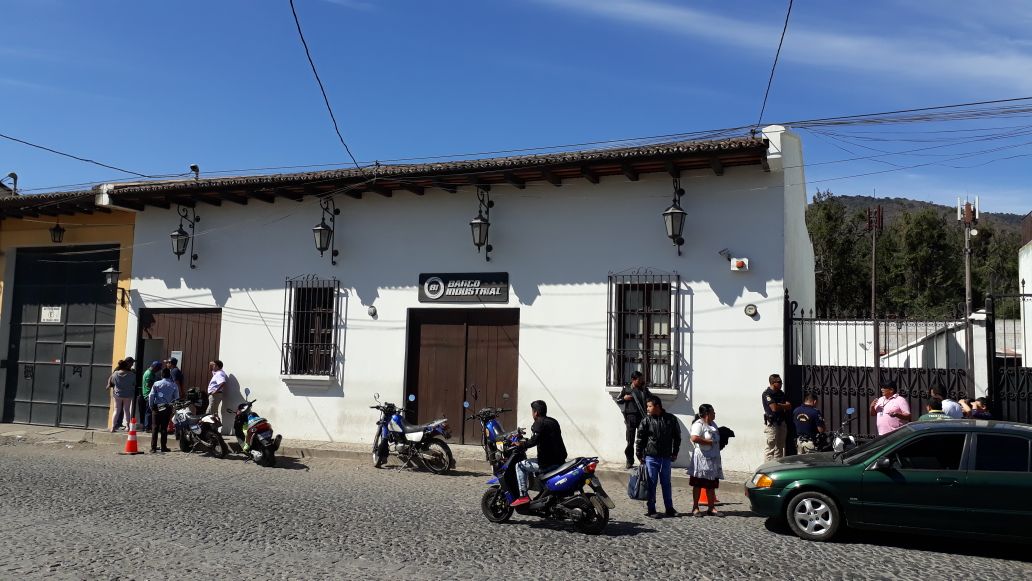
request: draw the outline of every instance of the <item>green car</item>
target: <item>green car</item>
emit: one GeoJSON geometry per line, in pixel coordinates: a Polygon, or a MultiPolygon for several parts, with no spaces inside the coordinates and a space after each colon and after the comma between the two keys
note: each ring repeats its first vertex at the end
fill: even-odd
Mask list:
{"type": "Polygon", "coordinates": [[[761,465],[745,488],[753,512],[761,516],[786,520],[795,535],[808,540],[825,541],[833,537],[842,525],[859,528],[871,528],[1032,541],[1032,425],[987,420],[949,420],[930,422],[915,422],[841,454],[832,452],[787,457],[761,465]]]}

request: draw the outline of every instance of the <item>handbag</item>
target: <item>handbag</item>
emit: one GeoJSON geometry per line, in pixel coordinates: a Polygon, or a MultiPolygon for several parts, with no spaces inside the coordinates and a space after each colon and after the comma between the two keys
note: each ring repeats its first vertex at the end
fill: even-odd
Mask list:
{"type": "Polygon", "coordinates": [[[642,501],[648,500],[648,487],[649,477],[647,469],[644,464],[639,464],[638,468],[630,475],[628,483],[627,492],[630,499],[642,501]]]}

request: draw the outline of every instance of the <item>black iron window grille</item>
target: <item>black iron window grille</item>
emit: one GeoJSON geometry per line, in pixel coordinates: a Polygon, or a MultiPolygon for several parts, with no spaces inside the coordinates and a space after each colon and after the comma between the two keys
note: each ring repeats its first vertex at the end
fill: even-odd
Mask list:
{"type": "Polygon", "coordinates": [[[287,375],[336,376],[336,364],[339,340],[340,296],[340,283],[336,278],[322,279],[312,276],[287,278],[285,288],[283,338],[281,357],[281,373],[287,375]]]}
{"type": "Polygon", "coordinates": [[[607,385],[614,386],[628,384],[633,371],[642,371],[647,385],[659,388],[676,387],[679,373],[679,352],[676,332],[680,318],[678,294],[680,279],[678,274],[641,269],[608,275],[607,357],[607,385]]]}

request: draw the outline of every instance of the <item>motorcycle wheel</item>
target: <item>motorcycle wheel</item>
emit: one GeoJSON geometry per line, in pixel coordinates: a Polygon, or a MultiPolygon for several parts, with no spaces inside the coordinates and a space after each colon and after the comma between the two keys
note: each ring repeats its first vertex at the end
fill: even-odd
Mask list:
{"type": "Polygon", "coordinates": [[[387,452],[385,442],[383,442],[380,431],[378,430],[375,435],[374,439],[372,452],[373,464],[375,468],[380,468],[387,461],[387,452]]]}
{"type": "Polygon", "coordinates": [[[272,467],[275,465],[276,461],[273,451],[267,447],[263,446],[261,448],[261,458],[258,463],[260,465],[266,467],[272,467]]]}
{"type": "Polygon", "coordinates": [[[191,441],[190,436],[186,431],[182,430],[177,430],[176,436],[180,450],[188,453],[192,451],[193,445],[191,441]]]}
{"type": "Polygon", "coordinates": [[[489,521],[493,523],[502,523],[507,521],[512,515],[514,510],[505,500],[504,494],[500,490],[499,486],[493,486],[485,491],[481,500],[481,504],[482,512],[489,521]]]}
{"type": "Polygon", "coordinates": [[[609,513],[608,509],[605,505],[601,505],[602,509],[600,513],[594,503],[590,502],[594,494],[586,494],[585,496],[588,501],[588,506],[582,509],[584,512],[584,517],[575,523],[575,526],[579,532],[591,535],[598,535],[604,530],[609,520],[609,513]]]}
{"type": "Polygon", "coordinates": [[[453,457],[449,446],[442,440],[435,438],[431,438],[422,449],[418,452],[421,463],[431,472],[435,474],[442,474],[448,471],[453,464],[453,457]]]}
{"type": "Polygon", "coordinates": [[[227,457],[229,452],[228,446],[220,434],[213,434],[213,444],[210,448],[212,453],[216,458],[223,459],[227,457]]]}

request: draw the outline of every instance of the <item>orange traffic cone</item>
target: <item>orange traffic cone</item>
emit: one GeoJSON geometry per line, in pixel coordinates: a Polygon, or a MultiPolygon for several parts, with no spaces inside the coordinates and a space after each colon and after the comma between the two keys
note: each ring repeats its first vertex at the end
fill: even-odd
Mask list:
{"type": "Polygon", "coordinates": [[[138,447],[135,418],[130,418],[128,437],[124,452],[119,453],[123,455],[132,455],[143,454],[139,451],[138,447]]]}
{"type": "MultiPolygon", "coordinates": [[[[706,488],[702,488],[700,493],[699,500],[699,505],[709,505],[710,501],[708,493],[706,488]]],[[[713,494],[712,504],[715,505],[719,502],[716,497],[715,492],[713,494]]]]}

